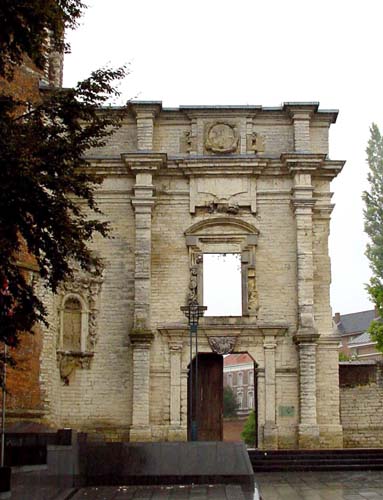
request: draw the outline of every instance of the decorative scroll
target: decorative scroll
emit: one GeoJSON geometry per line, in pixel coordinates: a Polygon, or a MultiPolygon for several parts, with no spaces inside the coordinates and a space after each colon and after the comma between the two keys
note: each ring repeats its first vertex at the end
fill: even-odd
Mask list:
{"type": "Polygon", "coordinates": [[[229,354],[233,351],[236,343],[236,337],[217,336],[219,337],[208,337],[209,344],[213,352],[220,355],[229,354]]]}

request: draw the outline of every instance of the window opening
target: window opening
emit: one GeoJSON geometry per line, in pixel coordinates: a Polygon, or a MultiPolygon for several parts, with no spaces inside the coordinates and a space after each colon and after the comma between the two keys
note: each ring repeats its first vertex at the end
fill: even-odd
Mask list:
{"type": "Polygon", "coordinates": [[[204,305],[208,307],[205,316],[242,316],[242,287],[241,264],[241,255],[238,253],[221,253],[219,254],[204,254],[203,265],[203,289],[204,305]]]}

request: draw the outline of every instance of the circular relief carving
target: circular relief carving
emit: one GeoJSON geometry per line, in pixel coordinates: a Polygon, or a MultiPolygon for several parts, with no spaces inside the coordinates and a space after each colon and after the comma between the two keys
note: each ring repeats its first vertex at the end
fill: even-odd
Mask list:
{"type": "Polygon", "coordinates": [[[235,125],[228,124],[223,122],[218,122],[213,124],[207,129],[205,145],[206,149],[216,153],[226,153],[233,152],[237,149],[238,143],[238,134],[235,125]]]}

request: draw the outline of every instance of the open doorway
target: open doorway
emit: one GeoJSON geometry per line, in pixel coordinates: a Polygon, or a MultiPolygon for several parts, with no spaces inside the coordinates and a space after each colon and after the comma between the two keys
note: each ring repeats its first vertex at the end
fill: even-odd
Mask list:
{"type": "Polygon", "coordinates": [[[242,433],[248,420],[254,419],[250,426],[250,434],[246,444],[250,447],[257,447],[257,436],[258,420],[256,411],[257,407],[257,373],[255,360],[247,353],[238,353],[224,356],[213,353],[199,353],[198,358],[194,357],[188,376],[188,439],[202,441],[243,441],[242,433]]]}
{"type": "Polygon", "coordinates": [[[235,353],[224,356],[223,375],[223,441],[245,441],[249,447],[257,447],[258,443],[257,392],[257,377],[256,364],[253,358],[247,353],[235,353]],[[242,434],[245,430],[245,436],[242,434]]]}

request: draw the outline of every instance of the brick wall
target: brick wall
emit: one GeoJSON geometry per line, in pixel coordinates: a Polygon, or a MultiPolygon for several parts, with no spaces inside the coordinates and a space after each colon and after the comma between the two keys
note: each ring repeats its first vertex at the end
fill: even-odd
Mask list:
{"type": "Polygon", "coordinates": [[[339,371],[340,375],[340,404],[341,422],[343,427],[344,447],[383,447],[383,363],[364,364],[361,362],[357,364],[346,363],[340,363],[339,371]]]}

